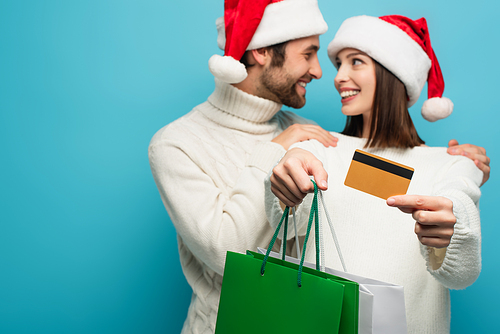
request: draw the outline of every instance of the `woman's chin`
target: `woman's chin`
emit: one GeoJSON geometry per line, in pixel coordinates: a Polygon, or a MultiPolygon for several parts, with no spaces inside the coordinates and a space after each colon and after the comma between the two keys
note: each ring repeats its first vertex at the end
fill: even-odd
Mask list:
{"type": "Polygon", "coordinates": [[[357,112],[359,111],[353,109],[352,107],[348,106],[343,106],[341,109],[341,111],[344,115],[349,116],[356,116],[361,114],[361,112],[357,112]]]}
{"type": "Polygon", "coordinates": [[[343,105],[341,108],[341,112],[345,115],[348,116],[369,115],[371,112],[372,111],[368,109],[360,106],[356,106],[351,104],[347,105],[343,105]]]}

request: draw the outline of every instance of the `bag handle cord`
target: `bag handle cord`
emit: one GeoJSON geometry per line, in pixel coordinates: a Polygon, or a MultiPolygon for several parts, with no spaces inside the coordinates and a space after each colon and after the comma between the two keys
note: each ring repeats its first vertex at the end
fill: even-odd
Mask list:
{"type": "MultiPolygon", "coordinates": [[[[316,183],[312,180],[314,187],[314,195],[305,237],[298,273],[297,283],[300,288],[302,285],[302,275],[303,265],[305,257],[306,247],[313,221],[315,222],[315,237],[316,259],[316,270],[320,270],[319,224],[318,189],[316,183]]],[[[285,260],[286,245],[288,224],[288,219],[290,208],[286,207],[269,245],[261,267],[261,275],[265,274],[265,268],[268,258],[280,231],[281,227],[284,221],[283,248],[282,260],[285,260]]]]}

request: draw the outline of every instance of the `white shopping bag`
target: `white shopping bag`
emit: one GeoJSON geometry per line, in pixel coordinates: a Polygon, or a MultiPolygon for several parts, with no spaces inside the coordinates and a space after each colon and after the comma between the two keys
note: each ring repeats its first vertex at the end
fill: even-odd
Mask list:
{"type": "MultiPolygon", "coordinates": [[[[359,316],[358,333],[365,334],[407,334],[407,329],[404,296],[404,288],[400,286],[356,275],[347,272],[346,268],[335,232],[333,224],[326,209],[321,191],[319,191],[319,197],[325,213],[344,271],[335,270],[327,267],[322,266],[321,270],[327,273],[354,281],[359,284],[359,316]]],[[[297,258],[286,256],[285,260],[293,263],[300,264],[300,250],[297,249],[297,258]]],[[[281,258],[280,254],[271,251],[270,256],[277,258],[281,258]]],[[[320,243],[321,253],[324,253],[324,247],[322,243],[323,238],[320,235],[320,243]]],[[[315,269],[315,264],[304,262],[305,266],[315,269]]],[[[266,254],[266,250],[258,247],[258,252],[262,254],[266,254]]],[[[295,210],[292,210],[295,230],[296,230],[295,214],[295,210]]],[[[320,263],[325,263],[324,258],[320,263]]]]}

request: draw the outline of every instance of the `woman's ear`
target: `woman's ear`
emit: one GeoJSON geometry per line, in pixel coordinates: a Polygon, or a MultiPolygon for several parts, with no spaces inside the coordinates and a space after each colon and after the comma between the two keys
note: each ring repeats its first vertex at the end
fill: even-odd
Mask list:
{"type": "Polygon", "coordinates": [[[264,47],[265,48],[262,48],[251,50],[251,54],[255,61],[257,63],[262,66],[264,65],[271,60],[271,56],[268,48],[264,47]]]}

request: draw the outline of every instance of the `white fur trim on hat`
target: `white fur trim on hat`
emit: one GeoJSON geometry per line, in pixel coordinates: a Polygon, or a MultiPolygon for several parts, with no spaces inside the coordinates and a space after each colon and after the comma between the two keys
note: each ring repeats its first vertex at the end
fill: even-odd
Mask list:
{"type": "MultiPolygon", "coordinates": [[[[295,39],[323,34],[329,29],[319,9],[317,0],[284,0],[276,3],[269,4],[266,8],[261,21],[247,49],[251,50],[269,46],[295,39]]],[[[225,44],[225,31],[224,18],[221,17],[216,20],[216,24],[218,32],[217,42],[220,49],[224,50],[225,44]]]]}
{"type": "Polygon", "coordinates": [[[354,48],[363,51],[386,68],[404,83],[409,99],[408,106],[410,107],[417,101],[424,86],[427,80],[428,73],[431,66],[431,61],[426,53],[411,37],[398,27],[382,20],[376,17],[364,16],[356,16],[348,19],[344,21],[332,41],[328,47],[328,54],[335,67],[337,67],[335,59],[338,53],[345,48],[354,48]]]}
{"type": "Polygon", "coordinates": [[[214,76],[227,83],[239,83],[243,81],[247,76],[247,72],[245,66],[240,62],[229,56],[213,55],[209,60],[209,70],[214,76]]]}
{"type": "Polygon", "coordinates": [[[423,104],[421,111],[423,118],[428,121],[433,122],[448,117],[452,113],[454,105],[451,100],[445,97],[434,97],[436,98],[431,98],[425,101],[423,104]]]}

